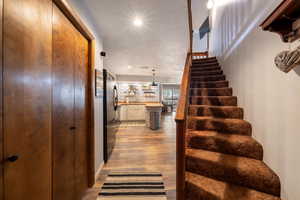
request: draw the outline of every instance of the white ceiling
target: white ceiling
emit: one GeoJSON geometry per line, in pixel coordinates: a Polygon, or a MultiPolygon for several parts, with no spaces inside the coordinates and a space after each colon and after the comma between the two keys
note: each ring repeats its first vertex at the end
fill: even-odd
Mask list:
{"type": "Polygon", "coordinates": [[[88,11],[89,17],[93,22],[102,37],[105,51],[108,53],[105,59],[105,67],[117,74],[138,75],[150,75],[152,67],[156,67],[159,76],[165,76],[180,79],[185,60],[187,48],[188,40],[187,11],[186,0],[72,0],[88,11]],[[144,22],[143,27],[137,27],[133,26],[133,20],[136,16],[141,18],[144,22]],[[149,66],[150,69],[140,69],[141,66],[149,66]],[[129,64],[132,68],[128,69],[129,64]]]}

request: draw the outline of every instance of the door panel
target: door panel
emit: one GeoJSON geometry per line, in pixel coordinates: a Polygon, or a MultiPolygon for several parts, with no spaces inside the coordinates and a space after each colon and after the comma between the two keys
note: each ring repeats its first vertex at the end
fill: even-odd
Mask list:
{"type": "Polygon", "coordinates": [[[51,43],[52,27],[51,23],[52,19],[52,4],[50,0],[4,0],[3,42],[3,78],[4,130],[5,158],[14,155],[18,155],[18,160],[14,162],[4,162],[4,171],[5,200],[23,200],[24,198],[32,200],[50,200],[51,196],[51,64],[52,54],[51,43]]]}
{"type": "MultiPolygon", "coordinates": [[[[3,183],[4,179],[3,178],[3,174],[4,170],[2,162],[4,157],[3,152],[3,118],[2,120],[3,114],[3,99],[2,88],[0,90],[0,199],[4,199],[4,187],[3,183]]],[[[2,67],[3,61],[2,47],[3,41],[2,43],[3,36],[2,38],[3,12],[3,0],[0,0],[0,82],[1,88],[3,85],[3,76],[2,78],[3,70],[3,65],[2,67]]]]}
{"type": "Polygon", "coordinates": [[[54,83],[53,88],[53,197],[57,200],[70,200],[81,199],[82,194],[88,187],[88,162],[87,157],[88,147],[87,142],[88,124],[88,101],[87,97],[88,87],[88,42],[77,30],[58,8],[54,5],[53,14],[53,79],[54,83]]]}
{"type": "Polygon", "coordinates": [[[75,169],[76,187],[77,197],[81,197],[83,193],[88,187],[88,162],[87,158],[88,150],[88,142],[87,138],[88,128],[88,92],[88,42],[77,30],[76,35],[77,42],[76,51],[75,59],[76,57],[75,74],[75,125],[76,129],[75,138],[75,169]]]}
{"type": "Polygon", "coordinates": [[[53,124],[53,199],[58,200],[62,199],[67,200],[75,199],[76,195],[74,192],[75,190],[75,183],[74,179],[75,175],[75,171],[74,167],[75,161],[74,147],[75,142],[74,137],[75,131],[73,127],[75,126],[74,121],[74,76],[74,65],[76,64],[75,53],[75,39],[76,35],[73,26],[65,16],[61,12],[54,4],[53,9],[53,120],[52,118],[53,124]]]}

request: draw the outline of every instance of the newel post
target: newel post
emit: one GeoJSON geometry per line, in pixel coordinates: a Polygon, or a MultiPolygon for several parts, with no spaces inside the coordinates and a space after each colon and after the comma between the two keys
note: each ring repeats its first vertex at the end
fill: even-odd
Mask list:
{"type": "Polygon", "coordinates": [[[176,156],[177,156],[176,161],[176,171],[177,169],[176,178],[176,190],[177,200],[184,200],[185,198],[185,138],[186,124],[185,120],[176,120],[176,151],[177,149],[176,156]]]}

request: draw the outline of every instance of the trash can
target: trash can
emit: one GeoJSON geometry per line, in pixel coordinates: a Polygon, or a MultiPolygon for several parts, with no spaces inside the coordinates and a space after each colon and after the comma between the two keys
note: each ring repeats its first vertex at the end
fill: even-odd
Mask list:
{"type": "Polygon", "coordinates": [[[159,121],[160,121],[159,117],[159,115],[160,117],[159,112],[150,112],[150,129],[155,130],[159,129],[159,121]]]}

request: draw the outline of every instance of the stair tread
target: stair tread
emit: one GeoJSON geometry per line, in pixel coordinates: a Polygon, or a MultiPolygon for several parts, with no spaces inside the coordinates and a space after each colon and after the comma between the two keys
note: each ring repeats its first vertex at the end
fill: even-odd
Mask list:
{"type": "Polygon", "coordinates": [[[220,81],[216,82],[192,82],[190,83],[190,87],[191,89],[198,88],[220,88],[229,87],[229,82],[227,81],[220,81]]]}
{"type": "Polygon", "coordinates": [[[215,152],[197,149],[186,148],[187,170],[189,171],[214,178],[222,181],[226,181],[243,186],[251,188],[263,192],[277,196],[280,196],[280,184],[279,177],[263,162],[259,160],[244,157],[236,156],[215,152]]]}
{"type": "Polygon", "coordinates": [[[197,71],[192,73],[192,75],[219,75],[223,74],[223,71],[221,70],[213,70],[209,71],[203,71],[197,72],[197,71]]]}
{"type": "Polygon", "coordinates": [[[195,61],[195,60],[191,63],[194,64],[200,64],[213,63],[217,63],[219,62],[215,59],[210,59],[208,60],[201,60],[195,61]]]}
{"type": "Polygon", "coordinates": [[[244,113],[242,108],[235,106],[220,106],[202,105],[190,105],[188,109],[190,111],[188,112],[190,116],[213,116],[219,118],[232,118],[243,119],[243,113],[244,113]]]}
{"type": "Polygon", "coordinates": [[[189,105],[189,107],[202,108],[202,107],[215,108],[220,109],[218,108],[227,109],[233,109],[237,108],[242,109],[241,107],[235,106],[221,106],[207,105],[189,105]]]}
{"type": "Polygon", "coordinates": [[[229,81],[225,80],[221,80],[217,81],[204,81],[206,82],[200,81],[192,81],[192,83],[200,83],[207,84],[211,83],[215,84],[220,83],[225,83],[223,82],[227,83],[229,81]]]}
{"type": "Polygon", "coordinates": [[[200,78],[198,79],[203,78],[207,78],[220,77],[225,77],[225,75],[209,75],[197,76],[193,76],[192,74],[192,79],[196,78],[200,78]]]}
{"type": "Polygon", "coordinates": [[[211,81],[221,81],[226,79],[225,75],[211,75],[209,76],[192,76],[191,79],[192,83],[194,81],[200,81],[204,82],[211,81]]]}
{"type": "Polygon", "coordinates": [[[242,119],[219,118],[218,118],[210,116],[188,116],[188,127],[189,129],[200,130],[219,131],[230,134],[235,133],[245,135],[252,135],[252,127],[250,123],[242,119]]]}
{"type": "Polygon", "coordinates": [[[225,98],[238,98],[235,96],[192,96],[189,98],[214,98],[218,99],[225,98]]]}
{"type": "Polygon", "coordinates": [[[191,70],[192,73],[197,72],[206,72],[210,71],[221,70],[221,67],[219,66],[212,66],[210,67],[206,67],[198,68],[200,67],[195,68],[197,67],[192,67],[191,70]]]}
{"type": "Polygon", "coordinates": [[[191,148],[202,149],[222,153],[234,155],[239,156],[243,156],[259,160],[263,160],[263,150],[262,145],[255,140],[255,139],[250,136],[246,136],[234,134],[230,135],[215,131],[196,131],[188,130],[188,146],[191,148]]]}
{"type": "Polygon", "coordinates": [[[191,105],[206,105],[223,106],[227,105],[233,106],[237,106],[237,97],[235,96],[199,96],[195,95],[190,97],[190,101],[191,105]]]}
{"type": "Polygon", "coordinates": [[[229,122],[244,123],[248,123],[248,124],[250,123],[242,119],[235,119],[223,118],[219,118],[208,116],[189,116],[189,118],[188,116],[189,120],[209,120],[220,121],[229,122]]]}
{"type": "Polygon", "coordinates": [[[214,200],[218,199],[227,200],[280,200],[280,198],[248,188],[239,186],[232,184],[226,182],[220,181],[196,174],[190,172],[186,172],[187,194],[187,200],[214,200]]]}
{"type": "Polygon", "coordinates": [[[193,96],[195,95],[200,96],[232,96],[233,92],[232,88],[228,87],[224,87],[226,88],[191,88],[190,91],[190,95],[193,96]]]}
{"type": "Polygon", "coordinates": [[[219,64],[217,60],[210,60],[212,61],[200,62],[193,62],[192,65],[206,65],[215,64],[219,64]]]}
{"type": "Polygon", "coordinates": [[[190,88],[190,90],[228,90],[228,89],[232,90],[232,88],[230,87],[224,87],[220,88],[190,88]]]}

